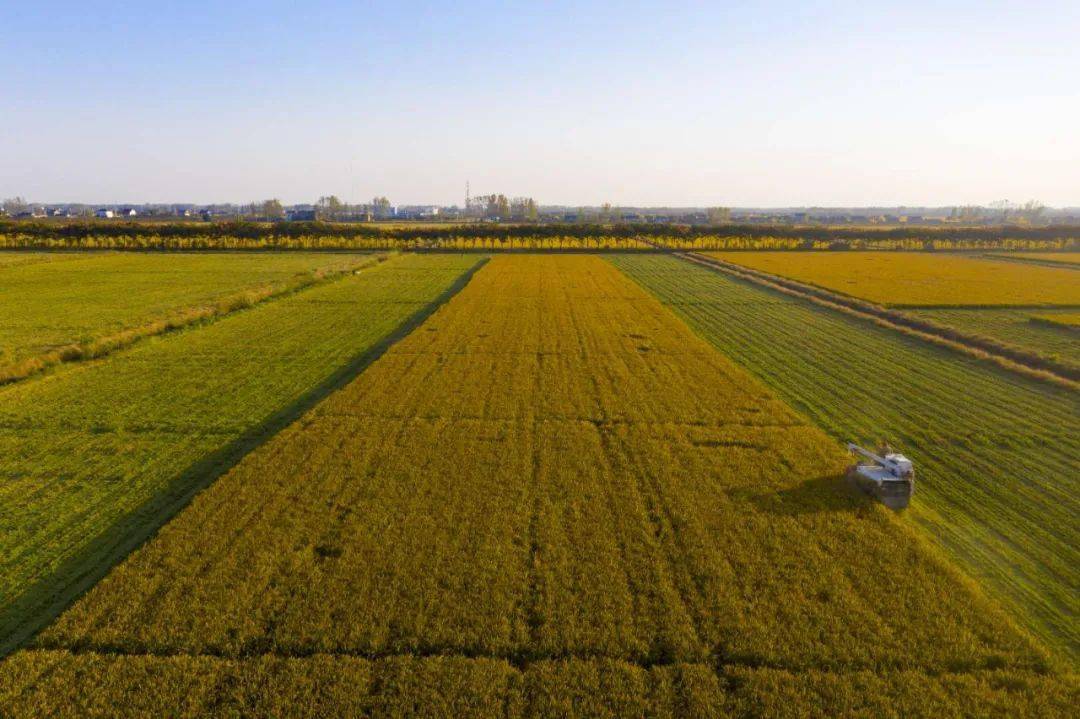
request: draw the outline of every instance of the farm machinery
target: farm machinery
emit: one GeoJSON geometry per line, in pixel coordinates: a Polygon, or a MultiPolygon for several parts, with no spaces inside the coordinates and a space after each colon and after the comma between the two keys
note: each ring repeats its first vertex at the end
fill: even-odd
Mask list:
{"type": "Polygon", "coordinates": [[[886,445],[877,454],[852,443],[848,443],[847,447],[852,456],[863,458],[848,468],[847,475],[855,484],[893,510],[901,510],[907,507],[914,492],[915,484],[914,468],[912,462],[902,454],[894,452],[886,445]]]}

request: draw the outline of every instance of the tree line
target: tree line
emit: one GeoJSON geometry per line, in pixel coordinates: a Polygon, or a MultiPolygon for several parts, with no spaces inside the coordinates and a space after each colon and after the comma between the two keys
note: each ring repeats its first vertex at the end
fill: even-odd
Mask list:
{"type": "Polygon", "coordinates": [[[514,225],[470,224],[455,226],[377,226],[357,224],[339,224],[319,221],[279,223],[240,220],[201,223],[135,220],[113,222],[0,220],[0,234],[32,238],[76,240],[82,238],[131,237],[200,238],[228,237],[254,239],[266,239],[278,237],[339,238],[363,237],[405,240],[431,240],[459,236],[484,238],[577,237],[665,238],[679,243],[697,238],[728,237],[750,240],[770,238],[800,241],[816,247],[824,243],[836,243],[835,249],[842,249],[857,241],[914,240],[930,244],[943,241],[992,242],[1006,240],[1080,240],[1080,225],[1059,225],[1037,226],[1009,225],[966,227],[820,227],[773,224],[730,224],[715,226],[643,223],[523,224],[514,225]]]}

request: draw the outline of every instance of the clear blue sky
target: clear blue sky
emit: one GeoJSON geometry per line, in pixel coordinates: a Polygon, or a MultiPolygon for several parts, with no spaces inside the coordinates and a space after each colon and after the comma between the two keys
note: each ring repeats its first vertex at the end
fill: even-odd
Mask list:
{"type": "Polygon", "coordinates": [[[1058,2],[467,2],[37,2],[0,0],[0,196],[22,195],[36,201],[134,202],[283,200],[296,203],[332,193],[353,202],[384,194],[396,203],[460,203],[467,178],[475,191],[535,196],[541,203],[649,205],[781,205],[952,204],[1037,199],[1051,205],[1080,205],[1080,1],[1058,2]]]}

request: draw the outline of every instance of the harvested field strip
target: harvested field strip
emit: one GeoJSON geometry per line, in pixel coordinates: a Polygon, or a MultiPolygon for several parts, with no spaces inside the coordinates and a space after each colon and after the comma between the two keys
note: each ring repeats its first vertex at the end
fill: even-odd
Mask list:
{"type": "Polygon", "coordinates": [[[1037,634],[1074,662],[1080,657],[1080,627],[1076,624],[1080,533],[1075,464],[1080,453],[1080,402],[1074,393],[1023,379],[866,323],[675,258],[618,256],[610,260],[666,302],[706,339],[769,385],[776,393],[835,437],[872,444],[885,437],[913,457],[919,472],[918,492],[903,520],[918,522],[969,572],[1006,603],[1037,634]]]}
{"type": "Polygon", "coordinates": [[[1080,285],[1072,269],[1002,261],[976,256],[934,253],[886,252],[710,252],[710,256],[757,270],[789,278],[889,307],[930,307],[943,308],[961,306],[1001,307],[1080,306],[1080,285]]]}
{"type": "MultiPolygon", "coordinates": [[[[505,681],[521,684],[539,712],[589,713],[590,695],[610,686],[611,700],[640,701],[639,693],[680,691],[712,701],[724,696],[715,666],[773,667],[765,681],[814,695],[813,672],[861,672],[868,694],[821,701],[873,702],[880,687],[868,672],[906,671],[955,712],[967,701],[1031,708],[1035,700],[1018,687],[1045,682],[1066,699],[1070,686],[1053,673],[1043,650],[886,510],[847,488],[839,477],[847,459],[837,446],[693,333],[653,298],[598,257],[499,256],[477,273],[467,287],[355,379],[239,462],[36,638],[0,665],[0,684],[23,701],[48,695],[49,682],[70,675],[89,700],[106,702],[116,679],[134,694],[172,665],[229,667],[294,666],[303,685],[316,680],[299,664],[266,655],[305,656],[316,667],[324,654],[364,672],[399,665],[401,673],[376,685],[435,686],[438,700],[460,689],[482,715],[498,714],[519,700],[499,693],[495,712],[479,703],[505,681]],[[1017,682],[996,700],[980,678],[996,668],[1017,682]],[[963,672],[972,692],[949,695],[949,680],[923,674],[963,672]],[[33,670],[35,660],[61,657],[58,670],[33,670]],[[452,667],[441,679],[426,673],[441,662],[452,667]],[[695,667],[692,676],[676,678],[684,664],[695,667]],[[473,683],[470,671],[494,670],[473,683]]],[[[253,701],[273,701],[276,689],[258,678],[227,680],[251,687],[253,701]]],[[[212,676],[191,697],[220,686],[212,676]]]]}
{"type": "Polygon", "coordinates": [[[1016,717],[1067,717],[1080,699],[1076,683],[1023,672],[993,671],[932,676],[917,672],[793,673],[775,670],[682,663],[645,668],[614,660],[541,661],[518,667],[501,660],[455,656],[427,657],[398,656],[372,660],[331,655],[289,658],[267,656],[240,660],[184,656],[165,658],[31,651],[8,660],[12,670],[0,675],[0,702],[11,719],[27,717],[113,717],[118,715],[193,717],[236,715],[250,716],[501,717],[507,719],[560,716],[621,717],[752,717],[789,715],[943,717],[978,710],[981,716],[1016,717]]]}
{"type": "Polygon", "coordinates": [[[206,254],[132,253],[55,254],[58,260],[20,264],[3,268],[0,283],[0,308],[5,309],[0,320],[0,382],[18,379],[58,362],[98,356],[137,339],[253,304],[267,297],[309,285],[323,277],[350,271],[370,259],[361,254],[265,254],[217,253],[206,254]]]}
{"type": "Polygon", "coordinates": [[[396,258],[352,276],[234,314],[207,325],[151,339],[102,360],[63,367],[52,374],[0,388],[0,537],[0,647],[9,646],[68,601],[75,590],[98,577],[203,485],[339,384],[351,378],[395,335],[461,284],[479,259],[447,255],[396,258]]]}
{"type": "Polygon", "coordinates": [[[683,253],[680,258],[760,285],[768,289],[870,322],[874,324],[939,346],[1036,380],[1043,381],[1080,392],[1080,368],[1034,350],[1000,342],[996,339],[959,330],[910,313],[884,307],[784,278],[733,264],[712,256],[698,253],[683,253]]]}

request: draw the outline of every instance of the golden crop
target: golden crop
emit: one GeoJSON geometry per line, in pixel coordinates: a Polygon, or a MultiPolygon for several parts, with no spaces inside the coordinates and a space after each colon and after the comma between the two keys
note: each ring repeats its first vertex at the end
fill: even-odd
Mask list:
{"type": "Polygon", "coordinates": [[[1075,270],[976,257],[928,253],[870,252],[722,252],[710,254],[724,260],[769,273],[783,276],[887,306],[912,307],[1080,305],[1080,281],[1075,270]]]}
{"type": "Polygon", "coordinates": [[[0,664],[0,713],[13,713],[19,697],[41,712],[57,705],[53,692],[107,708],[129,695],[156,706],[182,700],[194,708],[272,706],[283,697],[303,696],[330,713],[349,713],[359,705],[455,715],[666,714],[760,710],[774,702],[771,686],[814,713],[837,713],[853,703],[887,707],[881,696],[895,696],[914,712],[959,713],[982,706],[1023,713],[1037,706],[1063,712],[1077,692],[1066,680],[1045,676],[1047,655],[885,509],[848,489],[839,478],[848,459],[830,440],[692,332],[652,297],[599,257],[499,256],[477,273],[465,289],[349,384],[251,454],[113,571],[25,649],[0,664]],[[902,682],[878,678],[902,670],[902,682]]]}
{"type": "Polygon", "coordinates": [[[1007,259],[1037,262],[1045,262],[1054,264],[1075,265],[1080,265],[1080,252],[1074,250],[1070,251],[1048,252],[1018,252],[1007,254],[997,254],[995,253],[988,256],[1007,259]]]}

